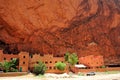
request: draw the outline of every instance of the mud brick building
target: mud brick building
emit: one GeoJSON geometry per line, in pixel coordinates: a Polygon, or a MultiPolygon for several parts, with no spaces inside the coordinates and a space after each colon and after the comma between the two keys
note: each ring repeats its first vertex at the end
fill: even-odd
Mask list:
{"type": "Polygon", "coordinates": [[[88,55],[90,56],[80,57],[79,59],[79,63],[84,64],[90,68],[95,68],[98,67],[96,68],[103,66],[104,64],[103,56],[99,55],[95,56],[96,55],[88,55]]]}
{"type": "MultiPolygon", "coordinates": [[[[3,50],[0,50],[0,62],[2,62],[6,60],[7,61],[9,61],[13,59],[14,58],[20,59],[19,60],[19,67],[18,65],[19,70],[23,72],[28,72],[26,71],[31,70],[33,69],[35,64],[38,64],[39,61],[41,61],[46,64],[47,68],[47,71],[45,72],[54,73],[61,73],[66,72],[69,70],[67,69],[68,67],[67,65],[64,71],[60,71],[55,67],[55,63],[60,62],[58,61],[62,62],[66,61],[64,60],[64,56],[60,57],[62,56],[55,56],[52,54],[43,54],[45,55],[38,54],[36,53],[31,55],[27,52],[21,52],[17,54],[9,54],[3,53],[3,50]]],[[[83,64],[89,67],[90,68],[94,68],[99,67],[104,65],[104,63],[103,56],[99,55],[100,56],[88,55],[90,56],[80,57],[79,59],[79,63],[82,64],[83,64]]]]}

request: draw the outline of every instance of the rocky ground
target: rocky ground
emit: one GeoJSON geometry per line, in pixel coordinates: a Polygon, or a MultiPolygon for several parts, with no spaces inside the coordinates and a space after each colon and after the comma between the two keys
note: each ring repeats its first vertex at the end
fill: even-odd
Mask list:
{"type": "Polygon", "coordinates": [[[7,79],[12,80],[120,80],[120,72],[115,73],[117,72],[114,73],[114,72],[111,73],[107,74],[109,73],[105,74],[107,73],[96,73],[96,75],[94,76],[82,76],[74,75],[70,76],[70,75],[66,77],[66,74],[57,74],[59,75],[55,74],[46,74],[43,76],[34,76],[33,74],[29,74],[24,76],[14,77],[0,77],[0,80],[9,80],[7,79]]]}

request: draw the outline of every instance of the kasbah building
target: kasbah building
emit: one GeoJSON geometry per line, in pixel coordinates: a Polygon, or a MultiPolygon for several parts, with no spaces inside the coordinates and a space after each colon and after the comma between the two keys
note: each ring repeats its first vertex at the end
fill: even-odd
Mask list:
{"type": "MultiPolygon", "coordinates": [[[[64,61],[64,56],[62,57],[58,56],[60,57],[55,56],[52,54],[46,54],[42,55],[38,54],[33,54],[32,56],[27,52],[21,52],[17,54],[9,54],[3,53],[3,50],[0,50],[0,62],[2,62],[6,60],[7,61],[9,61],[13,59],[14,58],[20,59],[19,60],[19,64],[18,69],[20,70],[21,68],[22,72],[28,72],[31,68],[32,70],[35,64],[38,64],[39,61],[41,61],[46,64],[47,70],[46,72],[53,73],[58,73],[67,72],[68,70],[67,65],[66,68],[64,71],[60,71],[55,67],[55,63],[60,62],[58,61],[64,62],[65,60],[64,61]]],[[[87,68],[99,68],[99,67],[104,65],[104,63],[103,56],[99,55],[93,56],[95,55],[87,55],[89,56],[79,57],[78,65],[79,64],[83,64],[87,66],[87,68]]]]}

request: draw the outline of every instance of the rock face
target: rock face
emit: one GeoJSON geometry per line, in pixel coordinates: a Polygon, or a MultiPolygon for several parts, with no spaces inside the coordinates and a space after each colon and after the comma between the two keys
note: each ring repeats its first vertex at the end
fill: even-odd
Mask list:
{"type": "Polygon", "coordinates": [[[51,53],[63,55],[66,51],[76,52],[79,56],[83,56],[91,54],[98,55],[100,54],[104,56],[105,60],[105,63],[111,64],[120,64],[120,11],[120,0],[0,0],[0,47],[4,49],[4,52],[12,53],[16,53],[20,51],[27,51],[31,53],[35,53],[34,52],[42,54],[43,53],[51,53]]]}

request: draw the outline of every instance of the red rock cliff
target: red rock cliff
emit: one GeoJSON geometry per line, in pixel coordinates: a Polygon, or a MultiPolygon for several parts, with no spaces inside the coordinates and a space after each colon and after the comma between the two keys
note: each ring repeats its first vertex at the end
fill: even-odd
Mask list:
{"type": "Polygon", "coordinates": [[[105,62],[108,63],[120,63],[120,10],[120,0],[0,0],[0,47],[4,49],[4,51],[9,53],[14,52],[14,53],[20,51],[28,51],[32,53],[34,52],[43,53],[47,53],[62,54],[66,52],[66,51],[70,51],[77,52],[79,56],[83,56],[91,54],[97,55],[100,54],[104,56],[105,58],[105,62]]]}

